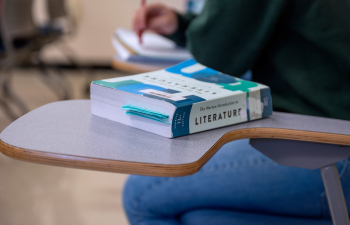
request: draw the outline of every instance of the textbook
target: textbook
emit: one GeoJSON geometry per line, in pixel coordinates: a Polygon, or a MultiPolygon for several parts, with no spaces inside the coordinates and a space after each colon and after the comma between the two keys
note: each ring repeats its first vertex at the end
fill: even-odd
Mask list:
{"type": "Polygon", "coordinates": [[[101,117],[153,133],[169,138],[177,137],[220,127],[262,118],[272,115],[272,101],[269,87],[258,83],[247,81],[221,73],[198,63],[191,59],[166,69],[136,75],[93,81],[91,85],[91,106],[92,114],[101,117]]]}
{"type": "Polygon", "coordinates": [[[170,66],[191,58],[189,51],[184,48],[178,46],[172,41],[162,36],[155,33],[145,32],[142,36],[142,44],[139,43],[139,39],[135,32],[123,28],[119,28],[112,34],[112,44],[114,48],[117,52],[120,59],[127,62],[142,63],[147,63],[152,65],[163,66],[170,66]]]}

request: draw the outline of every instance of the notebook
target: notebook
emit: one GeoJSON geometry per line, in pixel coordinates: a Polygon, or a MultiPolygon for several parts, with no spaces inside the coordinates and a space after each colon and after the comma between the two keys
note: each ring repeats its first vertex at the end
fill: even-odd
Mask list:
{"type": "Polygon", "coordinates": [[[191,58],[191,55],[185,48],[179,47],[172,41],[160,35],[154,33],[146,32],[142,35],[142,44],[139,43],[138,37],[133,31],[121,28],[118,28],[112,36],[112,44],[121,59],[125,61],[132,62],[138,62],[155,63],[167,65],[173,65],[180,62],[191,58]]]}

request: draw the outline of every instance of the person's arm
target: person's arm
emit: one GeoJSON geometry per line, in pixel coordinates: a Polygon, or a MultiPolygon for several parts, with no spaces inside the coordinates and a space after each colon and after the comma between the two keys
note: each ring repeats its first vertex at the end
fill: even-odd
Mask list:
{"type": "Polygon", "coordinates": [[[251,69],[262,51],[267,45],[274,33],[277,32],[276,27],[287,7],[288,0],[207,0],[207,1],[202,13],[192,20],[188,26],[186,32],[186,45],[196,60],[200,63],[217,70],[235,76],[239,76],[249,69],[251,69]]]}
{"type": "Polygon", "coordinates": [[[190,13],[186,14],[180,14],[163,4],[158,3],[154,3],[138,8],[135,13],[133,23],[133,29],[137,34],[145,30],[150,30],[162,35],[172,40],[177,44],[181,46],[185,46],[186,42],[185,32],[192,19],[194,19],[195,15],[190,13]]]}

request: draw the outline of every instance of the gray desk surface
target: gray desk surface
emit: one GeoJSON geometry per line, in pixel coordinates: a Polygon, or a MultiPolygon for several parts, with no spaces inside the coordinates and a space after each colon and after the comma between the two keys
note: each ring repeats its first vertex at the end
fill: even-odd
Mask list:
{"type": "Polygon", "coordinates": [[[275,112],[273,116],[263,119],[189,135],[172,139],[166,138],[91,115],[89,100],[72,100],[47,104],[21,117],[6,128],[0,135],[2,143],[1,150],[5,155],[22,160],[54,165],[106,171],[152,175],[177,176],[194,173],[209,160],[222,145],[233,140],[247,138],[277,138],[350,145],[350,121],[346,121],[275,112]]]}

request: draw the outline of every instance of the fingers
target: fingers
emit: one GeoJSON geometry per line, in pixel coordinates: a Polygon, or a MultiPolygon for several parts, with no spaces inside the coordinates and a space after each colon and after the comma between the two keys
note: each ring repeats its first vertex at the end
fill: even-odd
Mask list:
{"type": "Polygon", "coordinates": [[[156,3],[157,4],[152,4],[144,6],[139,7],[136,11],[134,15],[133,23],[133,27],[134,31],[138,34],[143,32],[144,30],[149,29],[155,32],[163,34],[167,34],[174,30],[174,24],[177,25],[177,21],[176,14],[169,8],[162,4],[156,3]]]}
{"type": "Polygon", "coordinates": [[[177,19],[175,13],[165,13],[167,14],[149,19],[148,23],[147,28],[148,29],[160,34],[165,35],[169,35],[175,32],[177,28],[177,19]]]}

